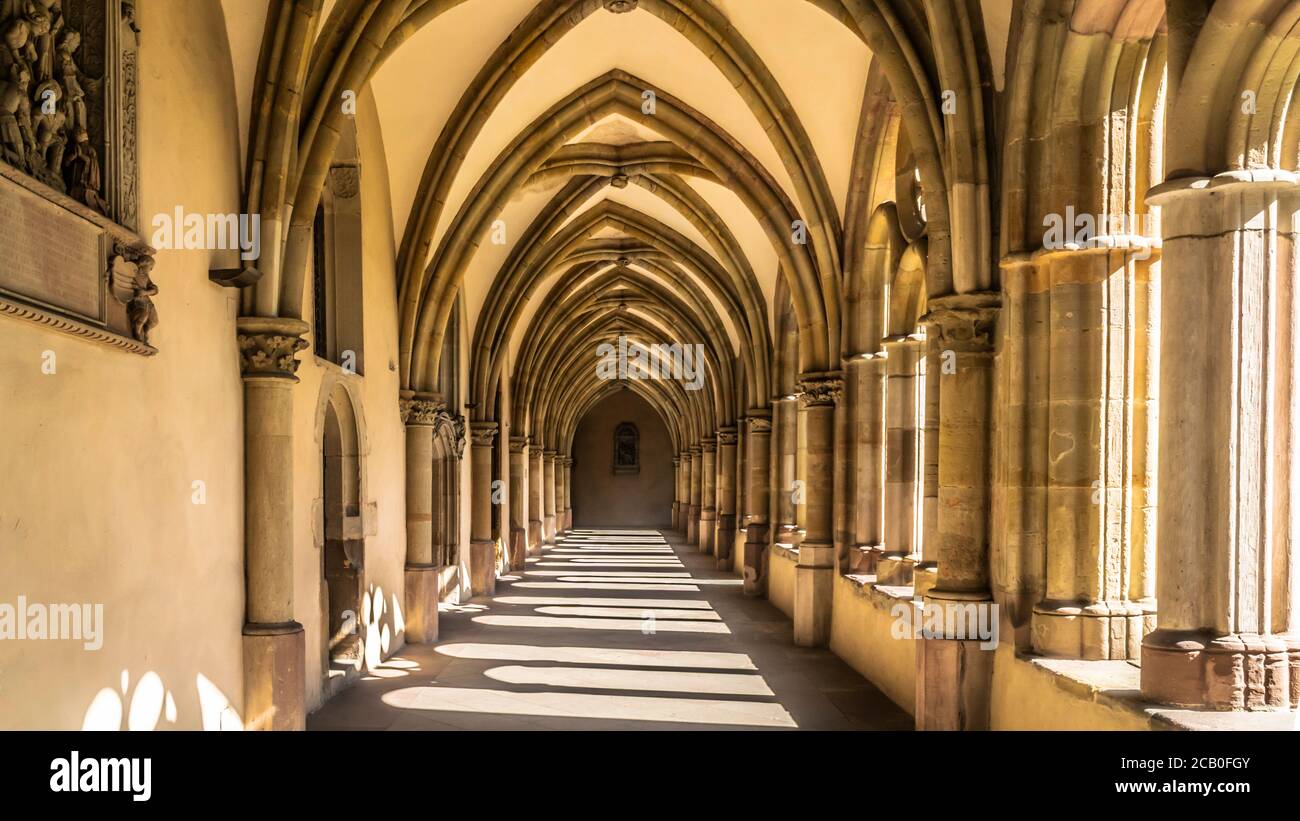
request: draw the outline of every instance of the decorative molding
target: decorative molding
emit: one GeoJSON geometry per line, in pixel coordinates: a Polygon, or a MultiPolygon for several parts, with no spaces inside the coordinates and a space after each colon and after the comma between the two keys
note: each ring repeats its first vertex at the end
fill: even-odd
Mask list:
{"type": "Polygon", "coordinates": [[[511,453],[522,453],[528,442],[527,437],[519,436],[513,436],[509,438],[509,448],[511,453]]]}
{"type": "Polygon", "coordinates": [[[498,431],[498,423],[485,421],[483,422],[471,422],[470,435],[472,442],[475,447],[489,447],[493,445],[498,431]]]}
{"type": "Polygon", "coordinates": [[[608,11],[615,14],[620,14],[630,12],[634,10],[638,7],[639,0],[603,0],[603,7],[608,11]]]}
{"type": "Polygon", "coordinates": [[[623,173],[618,173],[610,177],[609,182],[610,186],[616,189],[626,189],[629,183],[629,177],[623,173]]]}
{"type": "Polygon", "coordinates": [[[456,414],[449,417],[449,422],[452,427],[454,442],[454,454],[458,459],[463,457],[467,443],[466,430],[466,422],[465,417],[461,414],[456,414]]]}
{"type": "Polygon", "coordinates": [[[842,394],[843,381],[841,372],[837,371],[829,372],[812,372],[800,375],[799,384],[802,392],[798,399],[806,407],[813,407],[831,405],[837,403],[842,394]]]}
{"type": "Polygon", "coordinates": [[[717,441],[718,445],[735,445],[738,440],[738,432],[736,428],[724,428],[717,431],[717,441]]]}
{"type": "Polygon", "coordinates": [[[358,195],[360,187],[359,168],[354,165],[335,165],[330,168],[329,177],[330,188],[334,196],[343,199],[352,199],[358,195]]]}
{"type": "Polygon", "coordinates": [[[298,352],[307,348],[309,344],[302,336],[310,329],[307,323],[297,319],[278,317],[240,317],[237,321],[237,342],[240,354],[242,375],[246,378],[283,378],[297,381],[296,373],[299,363],[295,357],[298,352]]]}
{"type": "Polygon", "coordinates": [[[10,302],[0,297],[0,314],[35,323],[59,331],[82,337],[89,340],[107,344],[125,351],[146,356],[151,356],[157,354],[157,349],[138,341],[102,328],[95,327],[80,321],[38,309],[28,305],[10,302]]]}
{"type": "Polygon", "coordinates": [[[433,427],[439,424],[447,415],[446,404],[433,394],[412,394],[402,396],[399,400],[399,405],[402,422],[409,426],[422,426],[433,427]]]}
{"type": "Polygon", "coordinates": [[[992,353],[995,343],[996,321],[1001,302],[999,294],[990,292],[979,292],[932,298],[928,304],[929,310],[919,321],[928,328],[927,335],[932,332],[938,345],[942,348],[967,353],[992,353]]]}

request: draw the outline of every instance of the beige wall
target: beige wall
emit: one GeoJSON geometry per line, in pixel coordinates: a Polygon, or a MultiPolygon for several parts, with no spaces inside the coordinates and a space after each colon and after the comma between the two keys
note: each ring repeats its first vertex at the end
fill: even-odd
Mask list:
{"type": "Polygon", "coordinates": [[[617,391],[595,405],[578,425],[574,440],[573,497],[575,527],[666,527],[671,525],[671,509],[673,494],[672,446],[665,426],[653,408],[630,390],[617,391]],[[635,423],[640,435],[640,471],[636,474],[613,474],[613,430],[624,421],[635,423]]]}
{"type": "MultiPolygon", "coordinates": [[[[160,323],[150,339],[160,352],[149,359],[0,316],[0,428],[7,438],[0,462],[0,600],[13,606],[20,595],[33,602],[103,604],[104,646],[92,652],[73,641],[0,641],[0,728],[79,729],[91,705],[101,726],[125,725],[131,712],[162,728],[199,728],[217,721],[225,698],[242,710],[241,628],[243,617],[242,399],[235,339],[236,294],[208,282],[210,251],[161,250],[153,273],[160,323]],[[42,352],[56,354],[57,373],[42,374],[42,352]],[[204,504],[194,503],[195,482],[203,482],[204,504]],[[199,692],[208,693],[204,715],[199,692]]],[[[144,235],[155,212],[231,213],[240,211],[239,128],[221,8],[217,0],[142,3],[148,46],[140,51],[139,101],[140,207],[144,235]]]]}

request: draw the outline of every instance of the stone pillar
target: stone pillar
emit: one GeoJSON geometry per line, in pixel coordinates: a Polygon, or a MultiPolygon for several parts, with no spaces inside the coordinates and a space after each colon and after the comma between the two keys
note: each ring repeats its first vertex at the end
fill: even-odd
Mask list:
{"type": "Polygon", "coordinates": [[[492,531],[492,459],[494,443],[498,428],[496,422],[471,420],[470,424],[472,445],[471,460],[471,522],[470,580],[471,596],[493,595],[495,591],[496,573],[496,543],[492,531]]]}
{"type": "Polygon", "coordinates": [[[510,567],[513,571],[525,567],[529,547],[527,535],[528,458],[526,449],[527,439],[521,436],[512,436],[509,441],[510,458],[510,567]]]}
{"type": "Polygon", "coordinates": [[[773,537],[778,543],[789,544],[796,541],[795,533],[798,529],[796,514],[795,485],[797,478],[797,452],[799,400],[798,394],[775,400],[773,414],[777,460],[774,466],[777,477],[774,496],[776,519],[773,537]]]}
{"type": "MultiPolygon", "coordinates": [[[[982,613],[985,624],[998,623],[992,602],[988,556],[989,524],[993,341],[999,300],[998,294],[972,293],[930,299],[927,329],[937,334],[940,354],[938,572],[934,586],[925,596],[926,606],[943,608],[946,624],[967,624],[971,619],[945,617],[950,614],[982,613]]],[[[976,636],[922,637],[918,653],[916,720],[919,729],[987,729],[989,718],[989,693],[994,652],[976,636]]]]}
{"type": "Polygon", "coordinates": [[[845,392],[851,403],[853,432],[851,442],[853,451],[851,484],[853,502],[851,514],[852,545],[844,567],[846,571],[865,574],[875,573],[877,560],[884,544],[884,439],[885,359],[883,352],[852,357],[846,361],[845,392]]]}
{"type": "Polygon", "coordinates": [[[698,547],[700,552],[707,554],[713,553],[716,536],[716,523],[717,509],[716,504],[717,486],[716,441],[711,435],[702,441],[701,500],[698,547]]]}
{"type": "Polygon", "coordinates": [[[749,421],[745,416],[738,419],[737,432],[737,440],[735,448],[735,469],[732,480],[735,491],[734,509],[736,513],[733,539],[731,565],[726,569],[734,571],[736,556],[743,559],[748,523],[748,465],[746,457],[748,444],[749,421]]]}
{"type": "Polygon", "coordinates": [[[938,517],[939,503],[939,441],[943,356],[938,331],[932,331],[925,322],[925,356],[920,365],[924,388],[922,455],[924,466],[922,477],[921,548],[920,562],[912,568],[912,581],[915,597],[921,598],[936,584],[939,553],[938,517]]]}
{"type": "Polygon", "coordinates": [[[842,391],[841,373],[836,372],[802,374],[800,378],[801,394],[800,401],[805,413],[806,436],[803,504],[805,512],[804,534],[798,548],[798,562],[795,569],[794,614],[794,643],[800,646],[823,646],[829,641],[833,585],[835,568],[833,503],[834,421],[835,405],[842,391]]]}
{"type": "Polygon", "coordinates": [[[681,523],[681,485],[682,467],[680,455],[677,455],[672,458],[674,481],[674,499],[672,505],[671,518],[673,530],[678,531],[682,530],[681,523]]]}
{"type": "Polygon", "coordinates": [[[1047,390],[1046,590],[1033,610],[1031,636],[1033,650],[1041,655],[1091,659],[1137,659],[1143,635],[1156,626],[1154,589],[1132,596],[1131,581],[1140,581],[1144,544],[1154,536],[1154,499],[1148,496],[1154,485],[1154,441],[1146,433],[1155,417],[1150,352],[1158,327],[1149,298],[1152,248],[1119,248],[1119,238],[1106,237],[1098,246],[1041,253],[1037,259],[1045,271],[1049,296],[1048,329],[1050,342],[1047,390]]]}
{"type": "Polygon", "coordinates": [[[552,450],[545,450],[543,454],[543,499],[544,503],[543,520],[543,538],[546,545],[553,546],[556,542],[556,479],[555,466],[556,452],[552,450]]]}
{"type": "Polygon", "coordinates": [[[886,339],[884,346],[886,359],[885,486],[884,549],[877,562],[878,583],[889,585],[909,585],[912,581],[912,569],[919,560],[922,542],[922,517],[924,481],[923,424],[925,340],[923,336],[909,335],[886,339]]]}
{"type": "Polygon", "coordinates": [[[701,448],[697,445],[691,447],[688,464],[688,497],[687,542],[691,544],[698,544],[699,539],[698,518],[701,507],[702,481],[702,459],[701,448]]]}
{"type": "Polygon", "coordinates": [[[405,640],[417,644],[435,643],[438,636],[439,581],[434,553],[434,526],[433,434],[439,413],[445,411],[445,406],[433,395],[404,391],[400,401],[401,416],[406,426],[406,552],[404,604],[405,640]]]}
{"type": "Polygon", "coordinates": [[[750,409],[747,418],[747,489],[746,534],[742,559],[743,591],[746,596],[758,597],[766,594],[768,552],[770,541],[771,473],[771,410],[767,408],[750,409]]]}
{"type": "Polygon", "coordinates": [[[310,327],[303,321],[289,318],[240,317],[236,327],[244,388],[245,484],[245,622],[243,626],[244,704],[245,726],[250,729],[295,730],[305,729],[305,639],[303,626],[294,619],[294,564],[293,385],[298,382],[296,353],[309,345],[302,337],[310,327]]]}
{"type": "Polygon", "coordinates": [[[1297,526],[1296,465],[1300,463],[1300,436],[1295,429],[1300,393],[1300,361],[1297,357],[1297,217],[1300,213],[1300,181],[1293,172],[1255,169],[1167,181],[1149,192],[1147,203],[1161,206],[1164,274],[1161,278],[1162,349],[1160,354],[1156,580],[1160,627],[1142,640],[1141,688],[1144,698],[1159,703],[1216,709],[1284,709],[1300,707],[1300,617],[1294,535],[1297,526]]]}
{"type": "Polygon", "coordinates": [[[769,540],[769,510],[771,502],[770,483],[770,459],[772,422],[769,408],[750,409],[748,415],[747,452],[748,484],[746,516],[748,520],[743,560],[743,591],[745,595],[754,597],[766,595],[766,576],[769,540]]]}
{"type": "Polygon", "coordinates": [[[574,459],[570,457],[565,457],[563,464],[563,474],[565,525],[565,532],[571,532],[573,528],[572,489],[572,471],[574,463],[574,459]]]}
{"type": "Polygon", "coordinates": [[[735,427],[724,427],[717,432],[717,505],[716,533],[713,552],[716,559],[716,570],[730,570],[732,565],[732,551],[735,537],[736,501],[735,479],[736,473],[736,445],[737,433],[735,427]]]}
{"type": "Polygon", "coordinates": [[[544,541],[544,498],[543,487],[544,473],[542,448],[531,440],[528,446],[529,470],[529,555],[540,555],[544,541]]]}

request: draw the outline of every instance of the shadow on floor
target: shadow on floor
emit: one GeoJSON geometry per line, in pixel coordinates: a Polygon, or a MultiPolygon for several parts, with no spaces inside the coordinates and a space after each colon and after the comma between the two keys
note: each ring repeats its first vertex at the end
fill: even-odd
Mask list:
{"type": "Polygon", "coordinates": [[[524,571],[498,580],[497,595],[442,609],[438,645],[409,645],[307,719],[308,729],[471,730],[803,729],[912,730],[912,718],[827,650],[794,647],[790,622],[767,601],[743,597],[740,579],[713,569],[713,560],[691,546],[668,541],[675,533],[644,530],[578,530],[528,563],[524,571]]]}

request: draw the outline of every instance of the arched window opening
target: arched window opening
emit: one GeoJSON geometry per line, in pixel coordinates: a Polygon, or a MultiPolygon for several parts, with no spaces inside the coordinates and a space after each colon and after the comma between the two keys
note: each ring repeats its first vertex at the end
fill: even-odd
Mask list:
{"type": "Polygon", "coordinates": [[[636,426],[631,423],[623,422],[616,427],[614,435],[614,454],[613,473],[618,474],[633,474],[639,472],[639,436],[636,426]]]}

